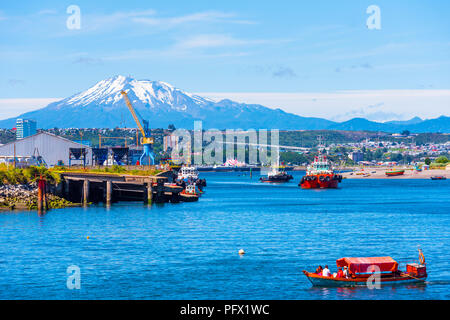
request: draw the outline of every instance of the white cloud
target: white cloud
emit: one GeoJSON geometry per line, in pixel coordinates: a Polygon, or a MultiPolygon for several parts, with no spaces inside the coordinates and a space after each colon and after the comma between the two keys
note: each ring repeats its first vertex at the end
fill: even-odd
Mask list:
{"type": "Polygon", "coordinates": [[[61,100],[62,99],[56,98],[20,98],[16,99],[0,99],[0,119],[4,119],[17,116],[23,113],[39,109],[46,106],[50,103],[61,100]]]}
{"type": "Polygon", "coordinates": [[[270,40],[251,40],[239,39],[229,35],[221,34],[202,34],[189,37],[184,39],[177,42],[175,46],[179,48],[186,49],[202,48],[225,47],[237,46],[266,44],[270,42],[270,40]]]}
{"type": "Polygon", "coordinates": [[[433,118],[443,115],[450,116],[450,90],[367,90],[363,91],[346,91],[324,92],[288,93],[196,93],[215,100],[230,99],[235,101],[262,105],[273,108],[280,108],[285,111],[303,116],[318,117],[339,121],[344,121],[354,117],[368,117],[378,121],[405,120],[415,116],[426,118],[433,118]]]}
{"type": "Polygon", "coordinates": [[[205,11],[181,16],[164,18],[154,17],[136,17],[131,20],[134,22],[139,23],[151,26],[155,26],[169,28],[181,25],[182,24],[200,22],[224,22],[229,23],[250,24],[254,24],[251,21],[234,19],[236,14],[217,11],[205,11]]]}

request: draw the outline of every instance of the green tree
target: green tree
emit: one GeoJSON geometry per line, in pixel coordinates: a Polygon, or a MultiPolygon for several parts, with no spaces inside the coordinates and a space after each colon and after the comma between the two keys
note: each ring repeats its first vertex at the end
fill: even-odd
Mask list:
{"type": "Polygon", "coordinates": [[[427,157],[425,160],[425,164],[428,165],[432,164],[431,163],[431,160],[427,157]]]}
{"type": "Polygon", "coordinates": [[[435,162],[438,163],[445,164],[449,162],[450,160],[445,156],[440,156],[442,157],[438,157],[435,162]]]}
{"type": "Polygon", "coordinates": [[[400,133],[405,136],[409,136],[410,135],[410,131],[408,130],[404,130],[400,133]]]}

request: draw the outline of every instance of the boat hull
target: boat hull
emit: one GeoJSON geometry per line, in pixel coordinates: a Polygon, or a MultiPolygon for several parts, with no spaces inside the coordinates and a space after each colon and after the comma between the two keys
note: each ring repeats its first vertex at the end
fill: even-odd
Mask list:
{"type": "Polygon", "coordinates": [[[199,200],[199,196],[198,195],[194,195],[184,194],[180,193],[180,197],[181,201],[186,202],[194,202],[199,200]]]}
{"type": "Polygon", "coordinates": [[[404,175],[404,170],[400,170],[402,171],[397,171],[385,172],[386,176],[399,176],[404,175]]]}
{"type": "Polygon", "coordinates": [[[290,175],[285,175],[283,176],[278,176],[268,177],[264,177],[260,178],[260,181],[264,183],[283,183],[288,182],[294,178],[290,175]]]}
{"type": "MultiPolygon", "coordinates": [[[[370,276],[352,278],[348,279],[344,278],[340,278],[324,277],[316,274],[303,271],[306,276],[313,286],[324,287],[348,287],[367,286],[367,281],[370,276]]],[[[427,276],[426,275],[419,277],[412,277],[407,274],[403,273],[397,276],[391,275],[382,275],[380,279],[380,285],[391,285],[404,284],[417,283],[424,282],[427,276]]]]}
{"type": "Polygon", "coordinates": [[[335,178],[334,175],[317,175],[315,176],[307,176],[303,177],[299,185],[301,188],[306,189],[319,189],[338,188],[338,183],[339,185],[340,180],[335,178]]]}

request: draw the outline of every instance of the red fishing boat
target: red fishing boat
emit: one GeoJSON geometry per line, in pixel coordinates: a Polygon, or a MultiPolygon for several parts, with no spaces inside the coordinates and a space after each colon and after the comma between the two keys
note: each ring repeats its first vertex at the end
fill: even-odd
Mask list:
{"type": "MultiPolygon", "coordinates": [[[[326,188],[337,188],[339,183],[342,181],[342,175],[335,173],[332,163],[327,159],[326,155],[322,154],[321,149],[323,146],[319,144],[318,156],[316,156],[313,163],[307,167],[306,175],[302,177],[299,186],[305,189],[326,188]]],[[[321,139],[319,136],[319,142],[321,139]]]]}
{"type": "Polygon", "coordinates": [[[388,176],[399,176],[404,174],[405,172],[405,170],[390,170],[385,172],[385,174],[388,176]]]}
{"type": "Polygon", "coordinates": [[[332,276],[326,276],[316,273],[304,271],[303,272],[313,286],[343,287],[366,286],[378,280],[380,285],[389,284],[401,284],[419,282],[424,282],[427,277],[425,259],[421,249],[419,249],[419,262],[406,263],[406,271],[400,271],[398,268],[398,263],[390,257],[375,257],[343,258],[336,260],[337,268],[346,268],[348,271],[348,275],[339,277],[332,276]]]}

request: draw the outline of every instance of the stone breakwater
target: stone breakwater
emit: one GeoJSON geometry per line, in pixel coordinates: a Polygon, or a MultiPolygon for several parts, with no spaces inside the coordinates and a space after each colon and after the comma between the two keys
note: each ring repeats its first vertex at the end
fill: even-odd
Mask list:
{"type": "MultiPolygon", "coordinates": [[[[9,185],[4,185],[0,186],[0,210],[12,210],[16,209],[21,210],[33,210],[37,209],[37,204],[38,190],[36,182],[31,184],[9,185]]],[[[47,193],[48,205],[48,209],[57,208],[61,208],[77,206],[80,204],[73,203],[50,193],[47,193]]]]}

